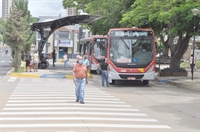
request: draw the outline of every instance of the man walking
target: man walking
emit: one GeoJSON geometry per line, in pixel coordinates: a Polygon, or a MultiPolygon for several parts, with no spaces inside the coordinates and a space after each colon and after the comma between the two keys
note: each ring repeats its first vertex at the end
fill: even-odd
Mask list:
{"type": "Polygon", "coordinates": [[[76,102],[79,102],[79,100],[81,104],[84,104],[84,96],[85,84],[88,84],[87,68],[87,66],[82,62],[84,62],[83,57],[79,56],[78,58],[77,56],[78,61],[77,65],[76,63],[73,69],[73,80],[75,84],[76,87],[75,92],[76,98],[76,102]]]}

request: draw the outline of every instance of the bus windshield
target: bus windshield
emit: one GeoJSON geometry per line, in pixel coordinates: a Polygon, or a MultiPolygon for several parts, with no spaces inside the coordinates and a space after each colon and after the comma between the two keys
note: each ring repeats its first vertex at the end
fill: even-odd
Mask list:
{"type": "Polygon", "coordinates": [[[153,41],[153,37],[145,36],[147,37],[111,37],[110,42],[110,58],[113,62],[118,63],[130,63],[143,64],[150,63],[153,59],[153,52],[154,46],[153,41]]]}
{"type": "Polygon", "coordinates": [[[93,46],[94,52],[94,56],[96,59],[100,59],[105,58],[106,53],[105,44],[105,39],[95,39],[94,42],[94,48],[93,46]]]}

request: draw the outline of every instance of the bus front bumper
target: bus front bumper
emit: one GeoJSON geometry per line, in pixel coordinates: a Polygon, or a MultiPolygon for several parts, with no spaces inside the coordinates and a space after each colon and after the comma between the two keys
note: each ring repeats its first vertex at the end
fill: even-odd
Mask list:
{"type": "Polygon", "coordinates": [[[111,71],[110,73],[112,80],[155,80],[155,71],[153,71],[145,73],[121,73],[113,72],[111,71]]]}

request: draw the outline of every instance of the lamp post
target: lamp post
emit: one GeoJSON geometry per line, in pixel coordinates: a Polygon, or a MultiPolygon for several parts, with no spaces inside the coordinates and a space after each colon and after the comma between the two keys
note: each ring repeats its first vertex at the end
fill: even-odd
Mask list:
{"type": "Polygon", "coordinates": [[[194,33],[193,38],[194,36],[193,41],[193,53],[192,64],[191,69],[192,67],[191,71],[192,75],[192,79],[193,81],[194,67],[194,56],[195,58],[194,54],[195,42],[195,26],[196,20],[196,16],[199,12],[199,10],[195,8],[191,10],[194,16],[194,33]]]}

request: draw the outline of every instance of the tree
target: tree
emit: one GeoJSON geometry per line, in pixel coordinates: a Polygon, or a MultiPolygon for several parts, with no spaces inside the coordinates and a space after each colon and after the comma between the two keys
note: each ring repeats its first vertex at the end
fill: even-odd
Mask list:
{"type": "Polygon", "coordinates": [[[92,15],[98,15],[103,16],[103,18],[89,25],[88,26],[94,35],[95,34],[96,34],[106,35],[110,28],[115,28],[122,27],[119,23],[122,17],[122,13],[123,14],[129,10],[131,5],[134,3],[134,0],[93,0],[94,1],[88,0],[75,0],[77,1],[71,0],[63,0],[63,4],[64,8],[72,7],[76,6],[77,10],[80,9],[84,10],[83,11],[88,13],[92,15]]]}
{"type": "MultiPolygon", "coordinates": [[[[155,0],[151,1],[147,0],[136,0],[136,1],[132,6],[132,10],[123,15],[122,21],[119,23],[125,24],[125,23],[130,26],[135,25],[140,27],[145,26],[157,30],[155,26],[156,25],[164,25],[162,26],[162,30],[163,32],[165,28],[165,31],[168,36],[168,38],[164,44],[164,46],[169,46],[171,53],[170,68],[173,69],[180,69],[180,61],[183,55],[186,51],[188,46],[189,41],[193,34],[193,21],[192,16],[191,9],[200,7],[200,1],[190,0],[155,0]],[[174,41],[175,36],[177,38],[177,42],[174,41]]],[[[196,26],[197,30],[198,32],[198,26],[197,28],[196,26]]]]}
{"type": "Polygon", "coordinates": [[[13,52],[13,65],[15,69],[16,73],[19,68],[21,61],[21,52],[23,52],[24,51],[26,46],[32,44],[29,42],[34,40],[32,39],[27,40],[30,38],[30,28],[29,24],[31,19],[30,18],[30,14],[28,10],[28,5],[27,0],[13,0],[13,4],[12,4],[10,16],[4,20],[1,20],[1,27],[3,30],[3,39],[4,39],[6,44],[10,46],[13,52]]]}

